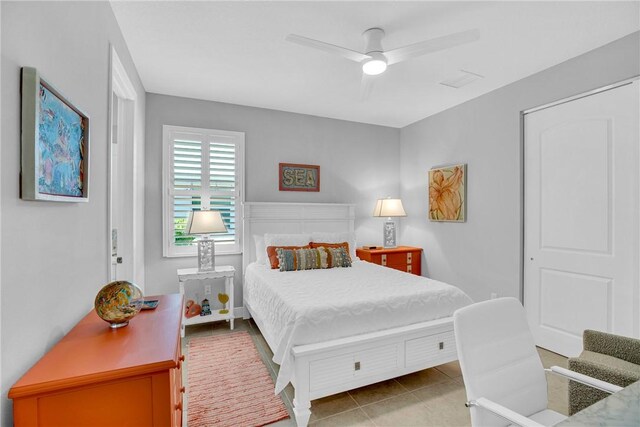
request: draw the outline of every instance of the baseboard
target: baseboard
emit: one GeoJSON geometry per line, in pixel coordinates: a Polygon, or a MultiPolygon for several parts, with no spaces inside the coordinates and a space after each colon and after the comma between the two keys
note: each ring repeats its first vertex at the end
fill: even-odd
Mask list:
{"type": "Polygon", "coordinates": [[[235,307],[234,310],[234,318],[238,319],[245,318],[245,312],[246,312],[244,307],[235,307]]]}

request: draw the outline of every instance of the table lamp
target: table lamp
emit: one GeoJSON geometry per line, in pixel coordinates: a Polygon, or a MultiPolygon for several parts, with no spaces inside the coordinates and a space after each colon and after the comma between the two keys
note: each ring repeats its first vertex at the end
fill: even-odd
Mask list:
{"type": "Polygon", "coordinates": [[[186,228],[185,233],[191,235],[203,235],[198,241],[198,271],[210,271],[215,269],[215,241],[209,238],[209,234],[214,233],[226,233],[227,229],[219,211],[213,210],[194,210],[190,212],[186,228]]]}
{"type": "Polygon", "coordinates": [[[396,248],[396,224],[392,217],[402,217],[407,216],[400,199],[384,198],[386,199],[378,199],[373,214],[374,217],[386,217],[387,219],[384,224],[383,229],[383,246],[386,248],[396,248]]]}

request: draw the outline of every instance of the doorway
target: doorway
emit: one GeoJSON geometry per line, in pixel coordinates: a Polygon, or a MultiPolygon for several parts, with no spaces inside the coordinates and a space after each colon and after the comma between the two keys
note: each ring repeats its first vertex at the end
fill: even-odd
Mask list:
{"type": "Polygon", "coordinates": [[[582,333],[587,328],[635,337],[640,335],[639,239],[640,161],[639,139],[640,103],[639,82],[635,80],[524,113],[524,304],[537,345],[566,356],[577,356],[582,350],[582,333]]]}
{"type": "Polygon", "coordinates": [[[134,134],[136,92],[113,46],[111,52],[111,83],[109,129],[110,133],[109,146],[109,223],[108,229],[110,246],[109,251],[109,269],[110,281],[121,280],[136,282],[135,243],[136,229],[135,176],[135,132],[134,134]]]}

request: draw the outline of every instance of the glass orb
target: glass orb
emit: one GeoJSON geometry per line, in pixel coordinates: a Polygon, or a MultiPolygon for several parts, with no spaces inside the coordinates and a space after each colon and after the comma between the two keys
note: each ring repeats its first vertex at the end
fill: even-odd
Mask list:
{"type": "Polygon", "coordinates": [[[103,287],[96,296],[94,304],[97,315],[110,324],[110,328],[117,328],[127,326],[130,319],[137,315],[141,310],[144,300],[142,292],[136,285],[127,281],[114,281],[103,287]]]}

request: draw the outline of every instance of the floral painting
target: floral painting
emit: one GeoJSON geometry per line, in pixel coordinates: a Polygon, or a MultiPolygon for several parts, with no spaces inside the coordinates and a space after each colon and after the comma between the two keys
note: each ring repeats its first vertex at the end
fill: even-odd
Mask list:
{"type": "Polygon", "coordinates": [[[429,170],[429,219],[433,221],[458,222],[465,222],[466,200],[466,164],[456,165],[436,168],[429,170]]]}
{"type": "Polygon", "coordinates": [[[83,197],[84,172],[83,167],[85,132],[85,119],[66,104],[46,87],[40,84],[40,93],[37,153],[38,159],[37,182],[39,193],[62,196],[83,197]]]}

